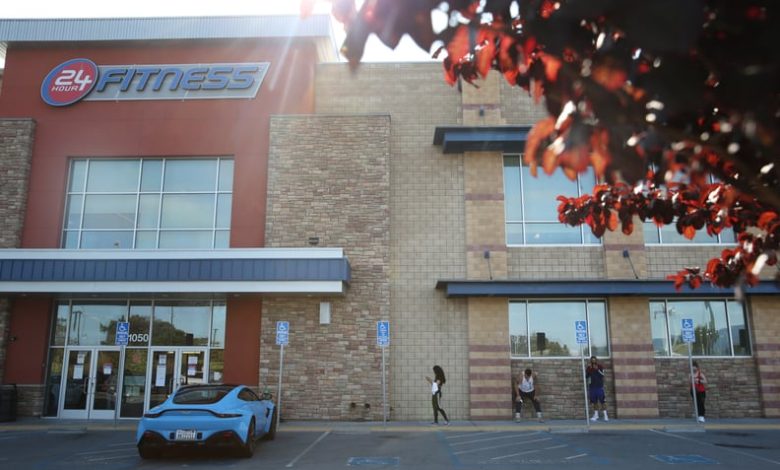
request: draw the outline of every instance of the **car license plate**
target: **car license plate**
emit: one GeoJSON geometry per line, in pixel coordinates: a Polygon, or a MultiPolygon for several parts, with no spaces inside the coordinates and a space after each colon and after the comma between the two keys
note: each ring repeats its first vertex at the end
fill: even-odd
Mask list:
{"type": "Polygon", "coordinates": [[[180,441],[193,441],[197,439],[197,432],[194,430],[176,430],[175,435],[175,440],[180,441]]]}

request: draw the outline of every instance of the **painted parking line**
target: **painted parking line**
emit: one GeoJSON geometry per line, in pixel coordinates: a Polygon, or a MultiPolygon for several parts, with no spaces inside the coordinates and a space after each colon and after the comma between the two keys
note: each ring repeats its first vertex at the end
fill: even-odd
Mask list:
{"type": "Polygon", "coordinates": [[[84,456],[101,454],[108,453],[125,452],[129,450],[130,449],[121,448],[117,448],[115,449],[104,450],[92,451],[80,452],[73,454],[75,455],[84,456]]]}
{"type": "Polygon", "coordinates": [[[128,454],[116,456],[104,457],[90,458],[86,460],[89,462],[95,462],[113,460],[121,459],[125,459],[133,457],[137,457],[137,456],[136,452],[132,454],[128,454]]]}
{"type": "Polygon", "coordinates": [[[578,458],[584,457],[588,455],[587,453],[580,453],[582,454],[572,455],[574,456],[565,457],[565,460],[572,460],[578,458]]]}
{"type": "MultiPolygon", "coordinates": [[[[511,435],[507,435],[482,439],[478,439],[469,441],[464,441],[456,442],[449,444],[452,446],[457,446],[470,444],[474,443],[505,439],[517,439],[518,435],[513,435],[509,434],[511,435]]],[[[534,433],[532,434],[528,434],[523,436],[537,435],[540,433],[534,433]]]]}
{"type": "Polygon", "coordinates": [[[495,457],[493,457],[489,460],[501,460],[507,458],[539,452],[547,450],[559,449],[560,448],[568,447],[567,443],[566,444],[558,445],[554,446],[546,447],[542,449],[537,449],[526,451],[495,457]]]}
{"type": "Polygon", "coordinates": [[[312,449],[320,442],[332,432],[329,430],[325,432],[316,440],[305,449],[284,467],[290,468],[293,467],[298,460],[299,460],[307,453],[312,449]]]}
{"type": "Polygon", "coordinates": [[[480,432],[451,436],[449,435],[445,437],[447,440],[451,440],[456,439],[468,437],[481,436],[496,434],[500,434],[502,432],[500,431],[495,431],[491,432],[480,432]]]}
{"type": "MultiPolygon", "coordinates": [[[[718,447],[718,450],[748,457],[777,465],[780,465],[780,461],[765,458],[750,453],[728,448],[718,447]]],[[[672,438],[675,438],[690,441],[705,445],[711,447],[715,447],[714,444],[704,441],[676,434],[654,430],[649,431],[672,438]]]]}
{"type": "Polygon", "coordinates": [[[508,444],[501,445],[495,446],[491,446],[475,449],[466,450],[457,452],[454,452],[454,455],[459,455],[478,452],[495,449],[531,443],[549,441],[553,438],[541,438],[543,439],[538,439],[526,441],[515,442],[508,444]]]}

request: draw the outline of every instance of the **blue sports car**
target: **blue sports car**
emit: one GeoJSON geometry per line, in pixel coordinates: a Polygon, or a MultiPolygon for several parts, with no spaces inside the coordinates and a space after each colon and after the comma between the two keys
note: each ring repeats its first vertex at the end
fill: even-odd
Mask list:
{"type": "Polygon", "coordinates": [[[176,447],[207,447],[218,448],[233,447],[238,449],[241,455],[247,458],[253,456],[256,440],[262,437],[269,440],[275,438],[276,426],[275,405],[267,393],[261,398],[248,387],[242,385],[202,384],[204,385],[183,386],[159,405],[149,410],[140,421],[137,432],[136,440],[140,456],[144,458],[158,457],[164,450],[176,447]]]}

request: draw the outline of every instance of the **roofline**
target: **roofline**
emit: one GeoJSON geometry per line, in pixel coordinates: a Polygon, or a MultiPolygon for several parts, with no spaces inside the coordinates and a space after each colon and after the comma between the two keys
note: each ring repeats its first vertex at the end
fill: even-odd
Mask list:
{"type": "Polygon", "coordinates": [[[221,39],[256,38],[310,38],[326,51],[319,54],[327,60],[338,60],[338,49],[330,15],[319,14],[303,18],[297,15],[209,16],[170,17],[100,18],[0,19],[0,59],[5,58],[3,53],[8,43],[25,42],[35,43],[109,41],[221,39]]]}

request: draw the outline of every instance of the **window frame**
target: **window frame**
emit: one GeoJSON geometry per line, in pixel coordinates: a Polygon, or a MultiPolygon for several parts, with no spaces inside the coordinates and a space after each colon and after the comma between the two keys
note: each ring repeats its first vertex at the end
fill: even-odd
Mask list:
{"type": "MultiPolygon", "coordinates": [[[[691,357],[695,358],[716,359],[742,359],[754,357],[755,352],[754,347],[755,346],[750,321],[750,316],[747,303],[743,301],[737,301],[736,299],[725,297],[710,298],[706,297],[682,298],[664,298],[652,297],[648,299],[648,313],[651,317],[653,313],[650,307],[652,302],[664,302],[665,327],[664,332],[666,336],[665,338],[668,355],[658,355],[653,346],[653,355],[654,359],[668,359],[675,360],[688,358],[688,354],[676,355],[672,354],[672,338],[669,317],[669,309],[668,304],[670,301],[677,302],[694,302],[715,301],[722,302],[724,305],[726,328],[728,335],[730,355],[697,355],[691,347],[691,357]],[[744,317],[744,323],[750,350],[750,354],[744,355],[736,355],[735,351],[734,336],[732,330],[731,314],[729,308],[729,301],[739,302],[741,304],[744,317]]],[[[651,330],[652,332],[652,318],[650,318],[651,324],[651,330]]],[[[651,332],[651,345],[653,340],[651,332]]]]}
{"type": "MultiPolygon", "coordinates": [[[[513,354],[512,349],[511,330],[509,330],[508,340],[510,360],[554,360],[579,359],[581,356],[535,356],[531,355],[531,326],[528,313],[528,304],[535,302],[539,303],[552,302],[585,302],[585,318],[588,330],[588,342],[587,347],[583,348],[584,357],[589,357],[592,355],[590,311],[588,306],[590,302],[596,302],[603,303],[605,315],[605,334],[607,354],[598,356],[606,359],[611,358],[611,345],[609,328],[610,322],[609,304],[607,298],[587,297],[582,298],[525,298],[509,299],[507,303],[507,319],[509,320],[510,311],[509,306],[512,303],[523,303],[527,306],[525,312],[526,318],[527,356],[522,356],[513,354]]],[[[575,335],[573,324],[571,334],[575,335]]]]}
{"type": "Polygon", "coordinates": [[[88,249],[157,250],[170,248],[159,248],[164,234],[180,232],[208,232],[210,236],[209,247],[193,247],[188,249],[217,249],[228,248],[232,223],[233,179],[235,172],[235,162],[233,156],[226,156],[190,157],[137,157],[107,158],[101,157],[73,158],[69,160],[61,230],[60,247],[67,249],[69,236],[76,238],[75,247],[68,248],[81,250],[88,249]],[[210,227],[163,228],[163,200],[170,195],[212,195],[213,211],[210,227]],[[135,198],[132,228],[84,228],[85,210],[88,196],[131,196],[135,198]],[[165,173],[168,161],[196,161],[213,161],[215,166],[213,190],[165,191],[165,173]],[[137,179],[134,192],[126,191],[88,191],[87,184],[89,180],[91,162],[119,162],[128,161],[134,162],[138,165],[137,179]],[[83,247],[83,234],[100,233],[119,232],[131,237],[130,247],[83,247]],[[156,196],[156,221],[153,227],[139,227],[141,209],[143,196],[156,196]],[[150,161],[160,161],[160,186],[156,189],[143,189],[144,163],[150,161]],[[77,227],[68,227],[70,203],[73,198],[79,198],[79,221],[77,227]],[[227,226],[223,227],[218,224],[221,218],[219,214],[220,201],[229,195],[230,206],[227,226]],[[234,174],[230,175],[231,187],[227,190],[220,187],[223,180],[221,173],[225,166],[224,161],[231,161],[234,174]],[[154,247],[138,247],[138,234],[154,234],[154,247]],[[84,162],[83,174],[77,175],[84,180],[75,185],[72,179],[74,175],[74,166],[79,162],[84,162]],[[222,240],[227,240],[228,246],[218,245],[222,240]]]}
{"type": "MultiPolygon", "coordinates": [[[[530,224],[555,225],[565,225],[557,220],[526,220],[526,208],[525,204],[526,196],[524,189],[523,168],[528,166],[523,164],[523,153],[506,153],[502,155],[502,172],[504,203],[504,224],[506,245],[509,247],[598,247],[603,245],[602,239],[588,234],[585,230],[589,230],[588,224],[583,224],[578,227],[566,227],[572,229],[579,228],[580,236],[580,243],[528,243],[527,239],[528,233],[526,226],[530,224]],[[508,215],[508,205],[510,201],[507,197],[506,164],[507,158],[517,158],[519,163],[519,192],[520,200],[515,202],[520,204],[522,216],[521,220],[509,220],[508,215]],[[522,243],[509,243],[509,229],[510,225],[519,225],[522,227],[522,235],[523,239],[522,243]],[[594,238],[596,242],[585,242],[589,238],[594,238]]],[[[575,182],[577,189],[577,197],[583,196],[581,175],[579,173],[575,182]]],[[[597,184],[598,182],[594,174],[594,180],[597,184]]]]}

